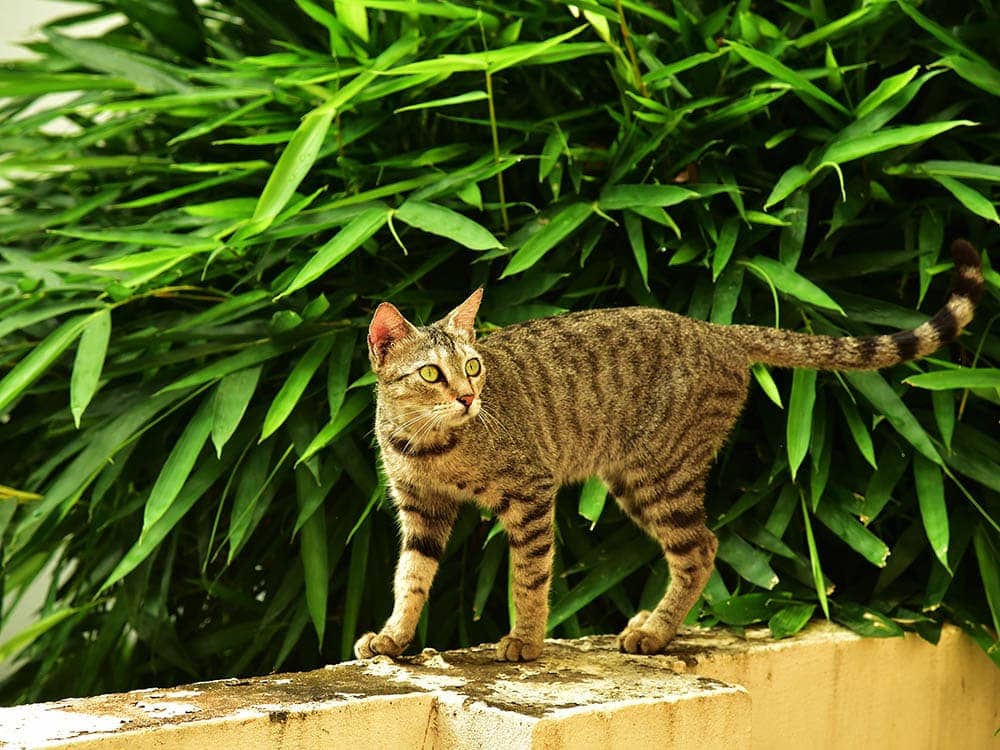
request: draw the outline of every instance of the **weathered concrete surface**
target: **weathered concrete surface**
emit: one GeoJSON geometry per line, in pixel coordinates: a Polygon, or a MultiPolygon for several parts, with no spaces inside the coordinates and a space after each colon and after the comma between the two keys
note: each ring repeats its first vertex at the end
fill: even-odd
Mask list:
{"type": "Polygon", "coordinates": [[[234,747],[245,748],[392,748],[396,750],[448,750],[452,748],[655,748],[666,750],[696,747],[705,750],[748,747],[750,736],[750,702],[746,690],[710,678],[676,673],[674,659],[629,660],[606,645],[587,642],[551,642],[544,660],[529,664],[496,663],[490,647],[438,654],[432,651],[395,663],[383,656],[368,662],[352,662],[307,673],[201,683],[168,690],[147,690],[0,710],[0,747],[57,747],[117,749],[234,747]]]}
{"type": "Polygon", "coordinates": [[[394,663],[382,656],[369,662],[352,662],[306,673],[203,683],[165,690],[150,690],[0,710],[0,748],[59,747],[141,750],[148,748],[373,748],[448,750],[452,748],[675,748],[760,748],[1000,748],[993,733],[1000,725],[1000,672],[958,628],[946,627],[937,648],[914,637],[866,640],[829,623],[814,623],[796,638],[773,642],[765,629],[750,629],[745,640],[723,630],[688,630],[676,640],[669,655],[645,657],[617,653],[611,636],[549,642],[541,660],[521,665],[493,662],[491,648],[424,654],[394,663]]]}

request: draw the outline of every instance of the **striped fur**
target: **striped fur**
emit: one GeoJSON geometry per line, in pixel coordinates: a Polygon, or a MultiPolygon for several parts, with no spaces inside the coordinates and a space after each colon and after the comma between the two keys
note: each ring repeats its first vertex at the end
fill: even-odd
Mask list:
{"type": "Polygon", "coordinates": [[[631,653],[662,652],[703,589],[713,568],[717,541],[706,525],[703,498],[709,468],[744,406],[751,362],[822,369],[874,369],[921,356],[956,338],[969,321],[983,285],[977,252],[962,240],[952,248],[956,263],[955,288],[947,304],[928,322],[911,331],[864,338],[831,338],[749,326],[718,326],[656,309],[636,308],[585,311],[505,327],[477,344],[473,323],[482,295],[480,289],[442,321],[420,329],[385,302],[376,311],[369,333],[369,352],[377,377],[376,432],[402,532],[402,548],[394,583],[395,609],[381,632],[365,634],[354,647],[358,657],[399,654],[411,641],[460,504],[470,500],[495,512],[507,528],[514,582],[515,627],[495,648],[499,660],[530,660],[542,653],[554,546],[554,503],[557,487],[599,475],[627,514],[661,545],[671,573],[669,588],[655,609],[635,615],[618,638],[621,649],[631,653]]]}
{"type": "Polygon", "coordinates": [[[956,239],[951,248],[955,265],[954,290],[948,301],[930,320],[911,331],[903,331],[888,335],[865,337],[843,337],[815,336],[756,326],[731,326],[730,331],[745,346],[751,361],[786,367],[805,367],[829,370],[880,369],[925,356],[954,340],[971,320],[975,306],[983,292],[983,280],[978,253],[967,241],[956,239]]]}

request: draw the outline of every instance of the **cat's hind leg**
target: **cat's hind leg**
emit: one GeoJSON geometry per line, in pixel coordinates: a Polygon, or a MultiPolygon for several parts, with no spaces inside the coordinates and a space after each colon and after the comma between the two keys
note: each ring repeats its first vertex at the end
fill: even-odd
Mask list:
{"type": "Polygon", "coordinates": [[[670,581],[666,593],[651,612],[641,612],[632,618],[617,638],[621,651],[637,654],[661,653],[676,633],[684,618],[697,601],[713,570],[717,541],[705,524],[703,501],[704,484],[708,469],[707,456],[699,465],[657,474],[654,468],[624,473],[609,480],[613,494],[626,512],[649,534],[661,544],[669,569],[670,581]]]}

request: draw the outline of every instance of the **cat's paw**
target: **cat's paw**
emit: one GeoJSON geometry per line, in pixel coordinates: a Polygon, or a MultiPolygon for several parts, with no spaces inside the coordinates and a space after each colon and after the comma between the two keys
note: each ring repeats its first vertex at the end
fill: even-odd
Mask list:
{"type": "Polygon", "coordinates": [[[649,655],[663,652],[674,634],[645,627],[650,616],[650,612],[642,611],[631,618],[627,626],[617,637],[617,643],[620,651],[632,654],[638,654],[649,655]]]}
{"type": "Polygon", "coordinates": [[[506,635],[498,642],[496,648],[496,661],[531,661],[537,659],[542,651],[543,641],[531,641],[511,635],[506,635]]]}
{"type": "Polygon", "coordinates": [[[356,658],[363,659],[371,658],[377,655],[384,655],[394,658],[400,655],[405,647],[405,644],[401,646],[391,637],[382,633],[368,632],[358,639],[354,646],[354,653],[356,658]]]}
{"type": "Polygon", "coordinates": [[[637,613],[627,622],[627,628],[641,628],[649,617],[651,613],[649,610],[642,610],[637,613]]]}

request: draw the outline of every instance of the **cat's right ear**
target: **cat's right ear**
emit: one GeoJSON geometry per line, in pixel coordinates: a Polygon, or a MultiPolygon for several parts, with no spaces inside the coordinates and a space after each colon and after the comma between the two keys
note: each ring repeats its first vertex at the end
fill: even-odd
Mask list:
{"type": "Polygon", "coordinates": [[[377,308],[370,324],[367,340],[370,360],[374,370],[378,370],[383,363],[391,347],[398,341],[408,336],[415,331],[415,327],[407,321],[395,306],[384,301],[377,308]]]}

